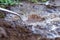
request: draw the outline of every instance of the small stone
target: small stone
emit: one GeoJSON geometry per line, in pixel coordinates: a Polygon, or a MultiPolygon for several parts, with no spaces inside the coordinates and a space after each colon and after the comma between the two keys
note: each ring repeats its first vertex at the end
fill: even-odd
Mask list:
{"type": "Polygon", "coordinates": [[[13,19],[15,21],[21,19],[17,16],[14,16],[13,19]]]}

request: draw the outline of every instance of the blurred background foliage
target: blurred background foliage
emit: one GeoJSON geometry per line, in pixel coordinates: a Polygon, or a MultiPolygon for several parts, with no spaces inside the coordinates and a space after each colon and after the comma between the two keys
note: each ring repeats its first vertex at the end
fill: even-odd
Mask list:
{"type": "Polygon", "coordinates": [[[19,1],[17,0],[0,0],[0,5],[13,5],[17,2],[19,1]]]}
{"type": "Polygon", "coordinates": [[[0,5],[13,5],[19,2],[24,1],[28,1],[36,3],[37,2],[41,1],[42,2],[46,2],[48,0],[0,0],[0,5]]]}
{"type": "Polygon", "coordinates": [[[49,0],[28,0],[28,1],[36,3],[37,2],[45,2],[49,0]]]}
{"type": "Polygon", "coordinates": [[[5,7],[14,5],[20,1],[18,0],[0,0],[0,7],[5,8],[5,7]]]}
{"type": "Polygon", "coordinates": [[[49,0],[0,0],[0,7],[4,8],[15,5],[15,4],[19,4],[20,2],[25,1],[34,3],[41,2],[45,2],[49,0]]]}

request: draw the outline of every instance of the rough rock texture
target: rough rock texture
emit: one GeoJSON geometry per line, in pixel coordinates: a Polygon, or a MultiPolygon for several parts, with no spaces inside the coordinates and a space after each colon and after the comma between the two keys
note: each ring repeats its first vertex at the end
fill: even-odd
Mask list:
{"type": "MultiPolygon", "coordinates": [[[[0,20],[0,25],[5,30],[4,32],[5,32],[5,34],[2,33],[4,35],[1,37],[1,40],[5,40],[6,39],[6,40],[51,40],[46,38],[55,38],[55,37],[60,35],[60,21],[59,20],[60,20],[60,13],[59,12],[60,12],[60,10],[52,6],[52,7],[48,7],[43,5],[36,5],[37,4],[25,3],[24,1],[21,5],[15,6],[14,7],[11,7],[11,9],[10,10],[14,11],[20,14],[21,18],[22,18],[23,22],[20,20],[20,18],[17,16],[12,14],[7,14],[7,16],[5,17],[5,20],[2,19],[0,20]],[[35,21],[41,21],[36,23],[34,23],[32,22],[32,23],[30,23],[26,21],[27,19],[26,18],[28,18],[30,20],[32,19],[33,21],[35,20],[35,21]],[[22,14],[19,13],[22,12],[22,14]],[[22,25],[22,22],[24,25],[22,25]],[[7,37],[6,37],[6,34],[7,34],[7,37]],[[24,24],[25,21],[25,24],[24,24]],[[43,37],[43,38],[40,38],[43,37]],[[17,11],[17,10],[19,10],[17,11]],[[43,19],[45,19],[43,20],[43,19]],[[25,24],[27,24],[25,25],[25,24]],[[40,35],[40,34],[42,34],[40,35]],[[3,37],[3,36],[5,36],[3,37]],[[34,15],[33,15],[34,14],[34,15]],[[38,15],[37,14],[38,14],[38,15]],[[33,20],[34,19],[34,20],[33,20]],[[5,32],[6,31],[6,32],[5,32]],[[5,38],[6,37],[6,38],[5,38]]],[[[59,38],[53,39],[52,40],[59,40],[59,38]]],[[[59,8],[60,8],[60,7],[59,8]]]]}
{"type": "Polygon", "coordinates": [[[3,22],[3,18],[2,21],[0,18],[0,33],[1,37],[0,35],[0,40],[60,40],[60,38],[52,39],[45,38],[41,38],[41,36],[34,34],[29,30],[25,28],[21,28],[24,26],[21,27],[17,25],[16,28],[12,28],[11,25],[5,24],[8,22],[4,21],[3,22]],[[1,24],[1,22],[2,22],[2,23],[1,24]]]}
{"type": "Polygon", "coordinates": [[[28,29],[22,28],[18,26],[17,25],[15,29],[10,26],[12,25],[8,25],[7,22],[0,19],[0,33],[1,37],[0,35],[0,40],[36,40],[40,39],[40,36],[39,35],[35,35],[31,33],[28,29]],[[2,23],[1,24],[1,22],[2,22],[2,23]]]}

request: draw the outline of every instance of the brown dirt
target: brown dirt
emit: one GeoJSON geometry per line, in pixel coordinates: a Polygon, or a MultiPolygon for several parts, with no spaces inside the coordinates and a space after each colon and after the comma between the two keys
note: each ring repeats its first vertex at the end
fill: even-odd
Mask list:
{"type": "Polygon", "coordinates": [[[44,18],[36,14],[33,14],[28,16],[28,20],[30,20],[41,21],[46,20],[44,18]]]}

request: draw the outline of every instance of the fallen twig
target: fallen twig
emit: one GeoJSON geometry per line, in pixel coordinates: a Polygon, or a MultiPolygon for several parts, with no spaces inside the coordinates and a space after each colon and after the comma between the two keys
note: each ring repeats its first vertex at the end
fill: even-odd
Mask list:
{"type": "Polygon", "coordinates": [[[18,16],[20,17],[21,16],[17,13],[10,10],[6,9],[0,7],[1,12],[2,11],[5,11],[18,16]]]}

